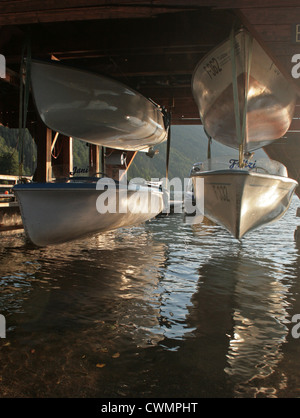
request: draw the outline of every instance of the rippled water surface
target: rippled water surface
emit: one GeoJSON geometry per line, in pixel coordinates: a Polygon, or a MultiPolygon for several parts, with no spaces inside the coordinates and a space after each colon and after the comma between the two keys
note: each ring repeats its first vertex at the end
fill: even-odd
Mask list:
{"type": "Polygon", "coordinates": [[[291,322],[293,315],[300,314],[299,253],[300,247],[293,235],[300,221],[295,214],[300,201],[295,197],[289,212],[278,222],[247,235],[240,243],[221,228],[207,223],[195,226],[185,223],[181,214],[155,219],[139,227],[119,230],[85,240],[48,248],[37,249],[27,244],[22,233],[0,235],[0,313],[6,317],[6,339],[0,339],[0,397],[174,397],[298,397],[300,393],[300,339],[293,338],[291,331],[295,324],[291,322]]]}

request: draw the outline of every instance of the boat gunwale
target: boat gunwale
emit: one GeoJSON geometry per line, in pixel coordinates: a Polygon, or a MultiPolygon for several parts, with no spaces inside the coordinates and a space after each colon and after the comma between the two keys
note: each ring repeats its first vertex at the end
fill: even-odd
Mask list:
{"type": "MultiPolygon", "coordinates": [[[[95,182],[77,183],[73,182],[67,183],[57,183],[55,182],[16,184],[13,189],[15,192],[22,191],[30,191],[34,192],[39,191],[47,192],[54,191],[95,191],[99,192],[108,190],[105,187],[106,185],[108,189],[113,185],[112,181],[106,184],[103,182],[104,190],[101,188],[97,188],[97,181],[95,182]]],[[[144,184],[137,184],[139,183],[132,184],[120,183],[114,180],[114,185],[116,190],[126,190],[129,192],[134,192],[139,191],[163,193],[159,186],[144,184]]]]}
{"type": "MultiPolygon", "coordinates": [[[[51,61],[35,59],[32,59],[30,64],[45,65],[52,67],[55,67],[87,74],[96,77],[102,78],[118,85],[126,89],[131,91],[135,94],[148,101],[152,104],[154,108],[160,111],[164,118],[163,110],[162,106],[161,106],[155,102],[150,98],[145,96],[140,92],[136,90],[122,82],[114,78],[108,76],[101,73],[98,73],[88,69],[80,68],[71,65],[71,66],[51,61]]],[[[31,80],[31,85],[33,84],[31,80]]]]}
{"type": "Polygon", "coordinates": [[[288,177],[277,175],[265,173],[259,173],[251,171],[241,170],[242,169],[238,170],[225,169],[223,170],[219,170],[201,171],[193,173],[193,171],[190,176],[191,177],[199,177],[204,176],[206,177],[214,175],[220,175],[224,174],[229,175],[241,175],[253,177],[265,178],[277,180],[280,180],[287,183],[294,183],[298,186],[298,182],[294,179],[288,177]]]}
{"type": "MultiPolygon", "coordinates": [[[[195,75],[198,70],[199,67],[207,58],[209,56],[230,40],[230,36],[227,37],[227,38],[218,44],[214,47],[201,58],[196,65],[196,66],[192,74],[191,81],[192,92],[194,96],[194,91],[193,87],[195,75]]],[[[254,40],[253,36],[246,28],[242,27],[243,28],[240,28],[234,32],[234,38],[241,33],[244,33],[242,32],[249,34],[254,40]]],[[[275,64],[276,68],[278,67],[275,64]]],[[[267,54],[268,56],[270,55],[268,54],[267,54]]]]}

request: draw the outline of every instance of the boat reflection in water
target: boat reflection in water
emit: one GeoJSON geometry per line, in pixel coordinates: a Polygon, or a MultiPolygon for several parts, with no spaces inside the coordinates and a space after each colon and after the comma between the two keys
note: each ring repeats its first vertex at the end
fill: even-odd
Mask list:
{"type": "MultiPolygon", "coordinates": [[[[0,276],[5,278],[2,283],[1,295],[6,297],[0,299],[0,311],[12,317],[9,322],[12,329],[22,333],[22,328],[29,333],[41,332],[49,326],[68,333],[68,337],[83,340],[83,334],[90,340],[85,342],[92,351],[97,344],[97,335],[102,332],[116,331],[114,337],[111,332],[109,338],[118,338],[118,329],[122,329],[123,338],[129,337],[136,346],[148,346],[161,340],[165,336],[160,331],[160,300],[152,297],[153,289],[158,287],[161,275],[160,270],[165,265],[166,255],[166,246],[162,243],[153,242],[143,228],[135,227],[127,230],[123,228],[94,236],[90,238],[54,246],[39,248],[28,245],[21,234],[15,240],[12,246],[2,251],[2,262],[0,266],[0,276]],[[19,323],[18,317],[21,312],[24,312],[23,320],[19,323]],[[68,318],[67,310],[71,310],[73,314],[68,318]],[[59,310],[60,305],[65,312],[59,310]]],[[[2,242],[12,244],[11,238],[7,237],[7,241],[2,242]]],[[[110,345],[113,341],[106,340],[105,344],[110,345]]]]}
{"type": "Polygon", "coordinates": [[[228,366],[224,369],[234,386],[235,396],[241,396],[256,397],[261,396],[276,397],[277,393],[276,387],[282,390],[286,389],[286,375],[276,372],[283,358],[282,348],[288,337],[289,330],[287,326],[290,316],[286,306],[286,300],[289,294],[289,290],[284,281],[275,279],[281,274],[276,267],[271,265],[274,280],[270,280],[270,265],[259,265],[253,260],[242,259],[236,262],[235,274],[238,279],[235,284],[234,295],[234,304],[232,313],[233,327],[229,334],[229,346],[227,358],[228,366]],[[260,292],[253,293],[256,288],[260,292]]]}
{"type": "Polygon", "coordinates": [[[297,395],[300,380],[299,367],[299,340],[291,340],[288,334],[288,324],[291,311],[299,314],[299,249],[294,246],[295,211],[298,200],[294,197],[290,212],[276,223],[254,231],[241,242],[237,241],[220,226],[210,222],[194,225],[183,223],[181,214],[154,219],[139,227],[123,228],[81,240],[50,247],[37,247],[27,244],[22,234],[16,234],[14,240],[2,235],[0,254],[0,311],[7,319],[7,338],[0,347],[0,360],[3,365],[0,385],[2,397],[79,397],[116,398],[124,397],[175,398],[282,396],[297,395]]]}
{"type": "Polygon", "coordinates": [[[201,248],[203,255],[207,253],[208,263],[203,256],[199,272],[199,281],[197,290],[191,298],[192,303],[187,321],[190,327],[197,325],[194,336],[197,341],[198,357],[195,366],[200,368],[208,386],[215,384],[217,377],[220,386],[224,388],[223,397],[280,397],[287,393],[298,393],[293,387],[293,370],[288,366],[289,350],[284,348],[288,343],[298,352],[299,341],[290,337],[291,309],[298,313],[294,296],[300,290],[297,281],[297,254],[292,241],[288,247],[286,242],[281,243],[282,238],[294,232],[289,230],[283,219],[279,223],[280,234],[276,233],[277,229],[273,225],[266,227],[264,239],[260,231],[255,231],[241,244],[233,240],[228,249],[228,236],[220,226],[208,224],[197,225],[193,227],[195,238],[202,241],[201,248]],[[213,245],[213,241],[218,242],[218,248],[213,245]],[[274,250],[279,246],[283,252],[274,250]],[[268,247],[265,240],[270,240],[268,247]],[[286,366],[289,370],[288,376],[286,366]]]}

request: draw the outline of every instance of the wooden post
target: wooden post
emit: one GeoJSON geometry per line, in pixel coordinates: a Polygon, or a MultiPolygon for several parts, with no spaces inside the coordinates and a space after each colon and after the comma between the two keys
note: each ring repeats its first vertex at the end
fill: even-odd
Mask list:
{"type": "Polygon", "coordinates": [[[105,148],[103,145],[101,148],[101,172],[105,174],[106,174],[105,159],[105,148]]]}
{"type": "Polygon", "coordinates": [[[73,170],[73,166],[72,143],[72,138],[63,135],[59,135],[56,142],[52,152],[52,174],[55,179],[70,177],[70,172],[74,171],[73,170]]]}
{"type": "Polygon", "coordinates": [[[117,150],[109,148],[106,148],[105,165],[105,172],[107,176],[115,180],[119,181],[123,178],[129,167],[133,161],[137,153],[136,151],[127,151],[117,150]],[[125,156],[125,160],[122,162],[122,155],[125,156]]]}
{"type": "Polygon", "coordinates": [[[52,175],[51,164],[51,151],[52,135],[52,131],[48,128],[41,122],[38,122],[36,128],[34,139],[37,145],[37,165],[35,173],[33,179],[38,182],[47,182],[51,179],[52,175]]]}
{"type": "Polygon", "coordinates": [[[99,146],[93,144],[89,144],[89,174],[90,176],[94,176],[100,171],[99,167],[100,163],[100,157],[99,146]]]}

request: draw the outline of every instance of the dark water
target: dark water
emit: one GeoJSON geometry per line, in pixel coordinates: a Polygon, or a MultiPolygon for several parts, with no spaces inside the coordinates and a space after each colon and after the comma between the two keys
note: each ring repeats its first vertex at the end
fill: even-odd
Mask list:
{"type": "Polygon", "coordinates": [[[250,234],[240,243],[219,227],[207,224],[193,227],[183,222],[182,214],[153,220],[142,226],[120,230],[77,242],[49,248],[37,249],[27,245],[21,233],[2,235],[0,250],[0,313],[6,316],[6,339],[0,339],[0,397],[95,397],[104,398],[141,397],[170,398],[195,397],[298,397],[300,393],[300,339],[293,338],[291,318],[295,314],[300,314],[299,249],[293,234],[300,220],[294,215],[300,202],[295,198],[289,212],[277,223],[250,234]]]}

